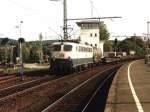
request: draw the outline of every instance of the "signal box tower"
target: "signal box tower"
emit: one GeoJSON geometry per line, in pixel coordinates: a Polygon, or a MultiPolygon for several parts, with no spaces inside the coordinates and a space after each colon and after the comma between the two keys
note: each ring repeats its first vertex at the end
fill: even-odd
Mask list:
{"type": "Polygon", "coordinates": [[[80,34],[79,38],[81,42],[82,43],[86,43],[94,47],[101,48],[101,52],[103,53],[103,46],[104,42],[102,41],[100,41],[100,29],[99,27],[100,21],[96,20],[83,20],[85,21],[77,22],[77,24],[80,28],[80,34]]]}

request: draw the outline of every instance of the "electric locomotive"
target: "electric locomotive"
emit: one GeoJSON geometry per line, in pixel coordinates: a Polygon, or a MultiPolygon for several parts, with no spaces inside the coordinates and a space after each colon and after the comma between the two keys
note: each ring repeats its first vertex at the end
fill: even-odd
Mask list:
{"type": "Polygon", "coordinates": [[[93,47],[90,45],[78,43],[76,42],[63,41],[61,42],[56,42],[52,44],[51,49],[50,69],[51,73],[57,74],[60,73],[71,73],[75,71],[79,71],[84,68],[93,66],[94,63],[98,62],[98,61],[101,57],[101,52],[97,50],[101,50],[94,47],[93,47]]]}

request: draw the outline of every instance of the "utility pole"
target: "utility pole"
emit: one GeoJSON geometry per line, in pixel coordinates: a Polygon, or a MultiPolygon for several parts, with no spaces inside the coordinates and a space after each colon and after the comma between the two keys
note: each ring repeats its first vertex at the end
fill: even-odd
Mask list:
{"type": "Polygon", "coordinates": [[[41,32],[39,36],[40,44],[40,54],[39,52],[40,58],[40,64],[44,63],[43,62],[43,50],[42,45],[42,41],[43,37],[41,32]]]}
{"type": "Polygon", "coordinates": [[[136,54],[137,54],[137,50],[136,43],[136,34],[134,34],[134,49],[136,54]]]}
{"type": "MultiPolygon", "coordinates": [[[[22,43],[20,41],[19,46],[20,51],[19,49],[20,53],[19,51],[19,56],[21,61],[21,65],[23,63],[22,52],[22,43]]],[[[20,21],[20,38],[22,38],[22,25],[23,21],[20,21]]]]}
{"type": "Polygon", "coordinates": [[[149,25],[150,21],[147,21],[147,39],[149,39],[149,25]]]}
{"type": "Polygon", "coordinates": [[[19,41],[20,39],[19,46],[20,49],[19,52],[20,50],[19,54],[21,65],[21,67],[19,71],[20,71],[20,76],[22,81],[23,79],[23,62],[22,49],[22,42],[23,44],[22,40],[23,42],[22,38],[23,40],[22,35],[22,31],[21,33],[22,29],[21,30],[22,27],[21,26],[23,22],[24,21],[20,21],[20,37],[19,41]]]}
{"type": "Polygon", "coordinates": [[[68,38],[67,25],[67,4],[66,0],[64,0],[64,4],[63,2],[64,8],[64,23],[63,27],[64,35],[64,39],[67,40],[68,38]]]}
{"type": "Polygon", "coordinates": [[[13,59],[14,55],[13,51],[14,53],[14,47],[16,46],[10,46],[11,50],[11,62],[9,63],[13,64],[13,59]]]}
{"type": "MultiPolygon", "coordinates": [[[[66,40],[68,39],[68,34],[67,29],[68,31],[67,20],[67,1],[65,0],[63,0],[63,39],[66,40]]],[[[52,1],[61,1],[59,0],[49,0],[52,1]]]]}
{"type": "Polygon", "coordinates": [[[148,54],[149,50],[149,43],[150,45],[149,40],[149,34],[150,36],[149,31],[149,25],[150,21],[147,21],[147,35],[146,33],[147,39],[145,40],[146,50],[146,54],[148,54]]]}
{"type": "Polygon", "coordinates": [[[149,31],[149,25],[150,21],[147,21],[147,42],[146,47],[148,51],[149,43],[150,45],[149,40],[149,34],[150,36],[149,31]]]}

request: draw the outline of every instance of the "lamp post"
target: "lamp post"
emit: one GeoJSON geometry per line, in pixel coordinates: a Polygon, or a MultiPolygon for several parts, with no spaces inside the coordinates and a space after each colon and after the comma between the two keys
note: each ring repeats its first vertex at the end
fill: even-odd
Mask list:
{"type": "MultiPolygon", "coordinates": [[[[22,64],[22,42],[19,42],[19,50],[20,48],[19,52],[20,50],[19,55],[19,56],[22,64]]],[[[22,29],[21,29],[23,21],[20,21],[20,29],[19,27],[20,31],[19,34],[20,32],[20,38],[22,38],[22,29]]]]}
{"type": "MultiPolygon", "coordinates": [[[[14,27],[17,28],[19,31],[19,36],[18,41],[21,37],[22,39],[22,25],[23,21],[21,21],[18,23],[20,24],[14,27]]],[[[22,57],[22,47],[20,46],[22,46],[20,42],[18,44],[18,56],[20,59],[21,61],[22,57]]]]}
{"type": "Polygon", "coordinates": [[[40,51],[39,56],[40,60],[39,61],[41,65],[43,62],[43,52],[42,41],[43,37],[41,32],[39,35],[40,45],[40,51]]]}
{"type": "Polygon", "coordinates": [[[147,36],[146,49],[146,55],[148,52],[149,40],[149,25],[150,21],[147,21],[147,36]]]}
{"type": "Polygon", "coordinates": [[[24,39],[23,37],[22,39],[22,28],[21,30],[23,21],[20,21],[19,33],[20,35],[18,40],[19,44],[19,54],[20,62],[21,66],[19,72],[20,72],[21,80],[23,79],[23,63],[22,50],[22,42],[23,44],[25,40],[24,39]]]}
{"type": "Polygon", "coordinates": [[[137,53],[137,49],[136,42],[136,34],[134,33],[133,37],[134,35],[134,49],[135,53],[137,53]]]}
{"type": "Polygon", "coordinates": [[[147,21],[147,39],[149,39],[149,25],[150,21],[147,21]]]}
{"type": "Polygon", "coordinates": [[[13,57],[14,53],[14,47],[16,46],[10,46],[11,50],[11,54],[10,59],[11,59],[10,64],[13,64],[13,59],[14,55],[13,57]]]}
{"type": "MultiPolygon", "coordinates": [[[[150,21],[147,21],[147,42],[148,40],[147,44],[149,44],[149,34],[150,36],[149,31],[149,25],[150,21]]],[[[147,46],[148,48],[148,45],[147,46]]]]}

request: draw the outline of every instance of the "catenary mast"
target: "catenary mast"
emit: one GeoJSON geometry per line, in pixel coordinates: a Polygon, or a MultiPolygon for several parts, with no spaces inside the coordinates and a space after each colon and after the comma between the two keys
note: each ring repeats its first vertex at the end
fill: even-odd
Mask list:
{"type": "Polygon", "coordinates": [[[65,0],[63,2],[63,6],[64,10],[63,8],[64,12],[64,16],[63,23],[64,21],[63,30],[64,36],[64,40],[67,40],[68,38],[67,25],[67,1],[65,0]]]}
{"type": "MultiPolygon", "coordinates": [[[[68,30],[67,25],[67,0],[63,0],[63,39],[66,40],[68,39],[68,35],[67,28],[68,30]]],[[[61,0],[49,0],[51,1],[55,1],[56,2],[61,0]]]]}

